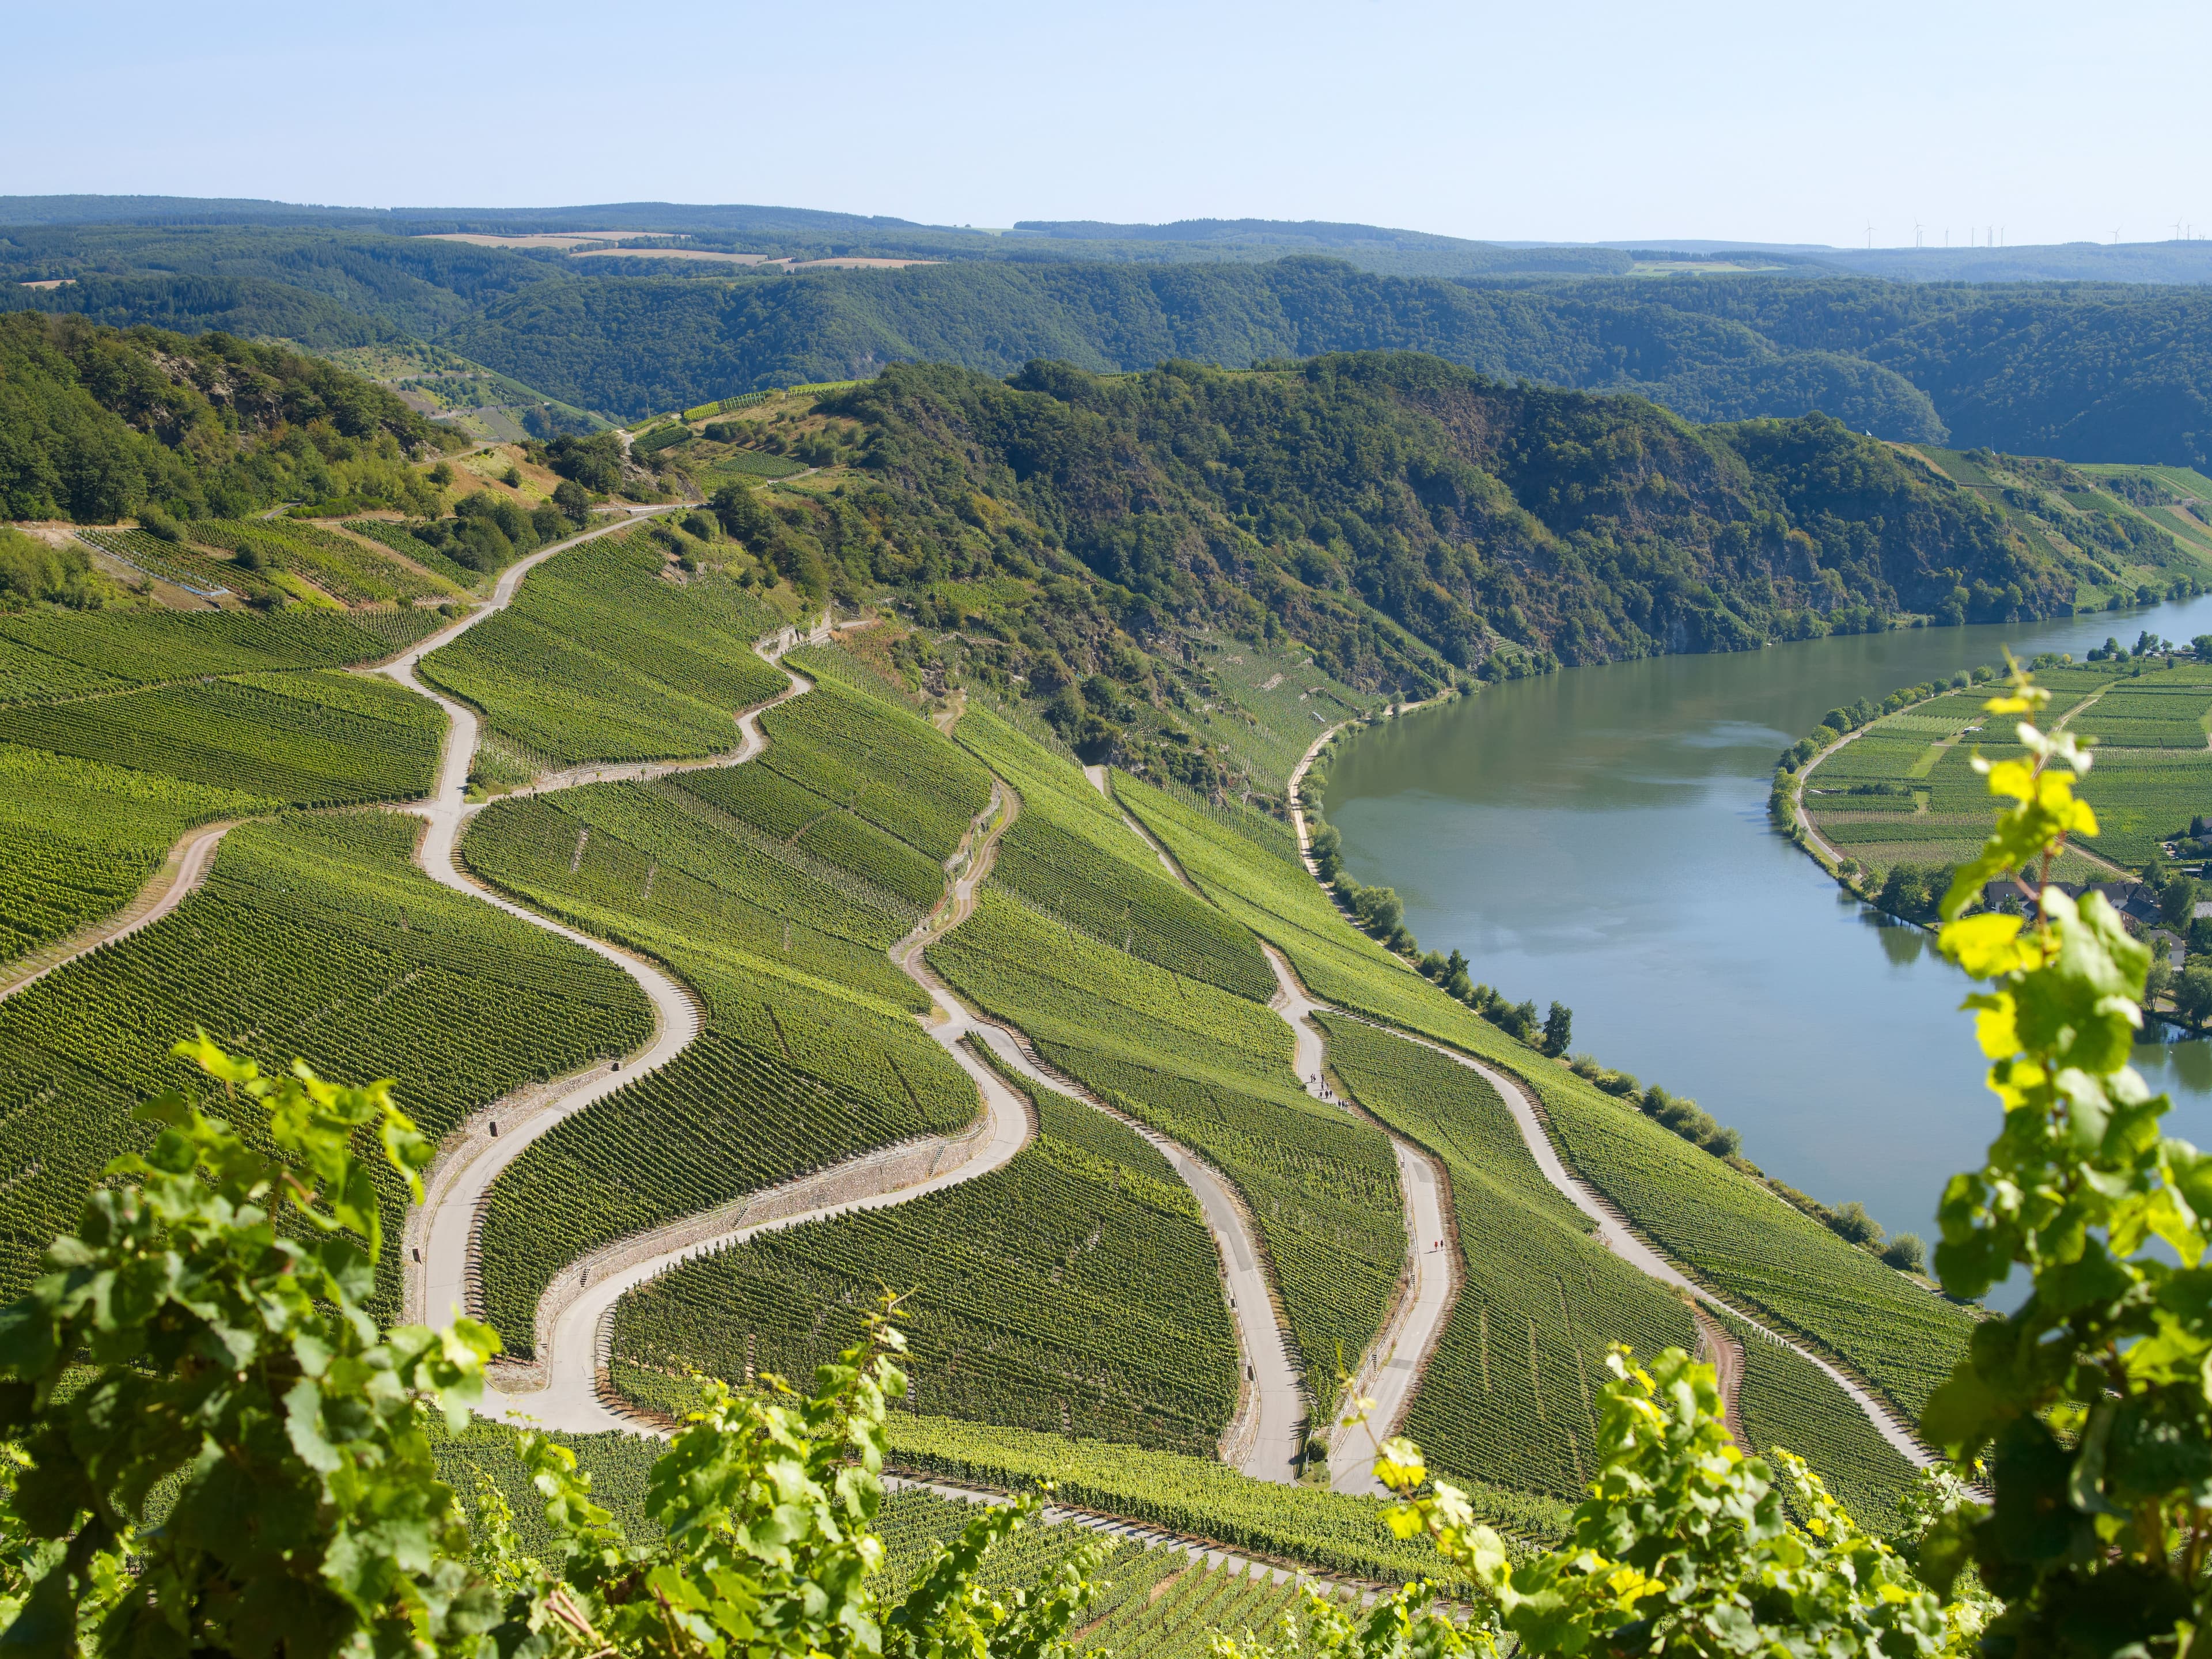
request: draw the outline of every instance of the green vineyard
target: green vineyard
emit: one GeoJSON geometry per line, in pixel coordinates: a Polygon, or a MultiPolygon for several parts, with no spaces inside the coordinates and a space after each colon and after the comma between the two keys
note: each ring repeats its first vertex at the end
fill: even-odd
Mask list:
{"type": "MultiPolygon", "coordinates": [[[[2206,724],[2212,720],[2212,667],[2149,659],[2046,669],[2037,678],[2055,694],[2041,718],[2096,743],[2095,766],[2079,787],[2099,817],[2100,834],[2084,844],[2107,859],[2136,869],[2159,855],[2160,842],[2187,835],[2192,819],[2212,813],[2212,754],[2206,724]]],[[[1949,863],[1969,857],[1986,834],[1990,805],[1985,781],[1971,765],[1978,744],[2001,750],[2010,739],[2006,720],[1981,714],[1985,690],[1948,694],[1883,720],[1807,770],[1805,806],[1815,829],[1849,855],[1878,871],[1897,862],[1949,863]],[[1877,799],[1897,818],[1893,827],[1869,823],[1863,817],[1877,799]],[[1899,792],[1883,799],[1850,791],[1875,783],[1899,792]],[[1944,728],[1923,732],[1915,719],[1944,728]]],[[[2105,879],[2113,872],[2069,854],[2062,874],[2068,879],[2105,879]]]]}
{"type": "MultiPolygon", "coordinates": [[[[398,1100],[433,1138],[517,1085],[635,1048],[651,1030],[650,1006],[629,977],[580,947],[429,881],[408,862],[418,824],[402,816],[366,813],[298,817],[243,826],[227,838],[206,886],[161,923],[83,957],[0,1003],[0,1175],[9,1200],[0,1211],[0,1298],[20,1295],[47,1242],[70,1224],[106,1161],[149,1136],[128,1114],[138,1101],[167,1086],[193,1087],[194,1073],[162,1055],[197,1026],[271,1070],[302,1057],[329,1077],[403,1079],[398,1100]]],[[[379,1307],[397,1311],[397,1248],[380,1264],[379,1307]]],[[[394,1181],[383,1194],[387,1237],[398,1238],[401,1194],[394,1181]]]]}
{"type": "Polygon", "coordinates": [[[586,541],[533,569],[512,605],[422,659],[424,678],[483,711],[492,731],[558,764],[708,756],[736,747],[735,714],[775,695],[787,681],[752,651],[753,641],[781,627],[785,619],[728,578],[698,575],[679,583],[657,539],[637,532],[586,541]]]}
{"type": "Polygon", "coordinates": [[[886,1285],[908,1297],[900,1310],[915,1404],[928,1413],[1209,1455],[1235,1407],[1239,1388],[1236,1348],[1213,1247],[1197,1203],[1160,1155],[1126,1126],[1048,1091],[1030,1091],[1040,1136],[1004,1170],[909,1203],[807,1224],[692,1260],[622,1299],[615,1328],[615,1352],[632,1365],[684,1376],[695,1369],[741,1382],[753,1368],[801,1379],[861,1336],[861,1318],[886,1285]]]}
{"type": "Polygon", "coordinates": [[[988,796],[973,763],[925,723],[851,691],[832,702],[827,681],[788,708],[822,700],[850,726],[779,728],[766,755],[742,767],[690,771],[647,785],[597,785],[492,805],[475,822],[460,850],[473,872],[544,910],[665,961],[702,996],[708,1013],[702,1036],[672,1063],[558,1126],[503,1171],[489,1200],[484,1238],[486,1309],[514,1353],[534,1349],[533,1309],[554,1273],[590,1249],[891,1141],[961,1127],[976,1113],[975,1086],[913,1022],[929,1003],[885,954],[943,894],[944,872],[913,846],[765,766],[772,756],[801,775],[823,773],[815,747],[841,751],[854,729],[890,774],[908,780],[910,801],[939,801],[942,814],[988,796]]]}
{"type": "Polygon", "coordinates": [[[260,570],[207,550],[170,542],[138,529],[94,529],[77,531],[79,539],[140,573],[173,585],[198,598],[210,599],[282,601],[289,596],[283,586],[260,570]]]}
{"type": "Polygon", "coordinates": [[[1912,1470],[1861,1412],[1837,1405],[1837,1384],[1802,1356],[1726,1315],[1718,1315],[1744,1349],[1745,1369],[1739,1401],[1743,1428],[1754,1449],[1763,1453],[1779,1447],[1807,1459],[1828,1488],[1863,1526],[1889,1534],[1904,1521],[1898,1501],[1912,1483],[1912,1470]]]}
{"type": "Polygon", "coordinates": [[[987,889],[972,918],[928,950],[929,963],[965,998],[1026,1031],[1048,1061],[1114,1104],[1213,1162],[1243,1194],[1267,1251],[1313,1399],[1333,1401],[1338,1355],[1358,1356],[1378,1330],[1404,1261],[1405,1239],[1394,1154],[1382,1133],[1306,1096],[1292,1075],[1290,1029],[1264,1007],[1108,947],[987,889]]]}
{"type": "Polygon", "coordinates": [[[937,861],[950,858],[989,799],[990,781],[985,768],[912,710],[862,690],[832,669],[840,653],[808,650],[794,652],[786,660],[817,679],[815,690],[763,714],[761,726],[770,744],[759,763],[866,822],[907,842],[937,861]]]}
{"type": "Polygon", "coordinates": [[[1420,1034],[1489,1060],[1529,1083],[1549,1116],[1551,1132],[1565,1160],[1677,1262],[1762,1318],[1842,1358],[1909,1414],[1917,1414],[1932,1388],[1948,1376],[1972,1328],[1972,1316],[1839,1237],[1754,1181],[1510,1037],[1355,932],[1301,866],[1283,827],[1240,807],[1207,809],[1117,775],[1116,795],[1158,835],[1193,876],[1229,913],[1281,947],[1314,994],[1343,1008],[1420,1034]]]}
{"type": "Polygon", "coordinates": [[[495,1182],[485,1209],[481,1237],[485,1317],[503,1334],[508,1353],[528,1358],[535,1352],[534,1317],[538,1301],[556,1274],[578,1257],[608,1243],[707,1211],[864,1152],[924,1133],[955,1131],[975,1115],[927,1109],[903,1094],[869,1094],[833,1083],[710,1024],[679,1059],[545,1132],[495,1182]]]}
{"type": "Polygon", "coordinates": [[[956,738],[1015,787],[1024,801],[1021,814],[1000,840],[994,882],[1041,914],[1178,975],[1201,979],[1246,998],[1265,1002],[1275,991],[1272,974],[1251,935],[1178,884],[1108,802],[1071,764],[986,708],[966,712],[955,730],[956,738]]]}
{"type": "Polygon", "coordinates": [[[0,741],[221,789],[245,791],[301,805],[327,805],[418,798],[429,791],[444,736],[445,717],[433,704],[388,683],[338,675],[245,675],[179,687],[0,710],[0,741]]]}
{"type": "Polygon", "coordinates": [[[1668,1346],[1695,1347],[1695,1325],[1675,1297],[1591,1239],[1584,1217],[1541,1176],[1498,1093],[1477,1073],[1435,1052],[1351,1018],[1325,1017],[1329,1066],[1360,1105],[1443,1162],[1449,1181],[1457,1245],[1467,1274],[1405,1428],[1439,1469],[1572,1498],[1595,1473],[1594,1394],[1610,1342],[1623,1341],[1648,1354],[1668,1346]]]}
{"type": "Polygon", "coordinates": [[[189,526],[193,540],[232,552],[234,567],[292,577],[344,604],[410,603],[417,599],[454,598],[463,592],[463,584],[411,564],[354,538],[306,523],[283,518],[247,521],[200,520],[189,526]]]}
{"type": "MultiPolygon", "coordinates": [[[[1252,1480],[1217,1461],[927,1415],[893,1412],[889,1425],[892,1466],[1000,1489],[1028,1490],[1046,1479],[1054,1482],[1056,1501],[1153,1523],[1174,1531],[1337,1572],[1390,1582],[1425,1575],[1449,1586],[1455,1577],[1425,1540],[1399,1540],[1383,1522],[1384,1503],[1310,1486],[1287,1486],[1252,1480]]],[[[1466,1489],[1474,1516],[1513,1538],[1534,1541],[1564,1532],[1567,1510],[1555,1501],[1473,1482],[1466,1489]]]]}
{"type": "Polygon", "coordinates": [[[459,589],[472,591],[483,582],[483,574],[453,562],[440,546],[411,533],[406,524],[376,519],[345,520],[342,527],[357,536],[365,537],[453,583],[459,589]]]}
{"type": "Polygon", "coordinates": [[[273,811],[281,803],[236,791],[211,788],[159,775],[10,745],[0,745],[0,963],[117,910],[160,867],[168,849],[188,829],[214,820],[273,811]]]}
{"type": "MultiPolygon", "coordinates": [[[[293,610],[276,613],[139,611],[75,613],[40,611],[0,617],[0,706],[81,696],[88,693],[246,672],[340,667],[380,660],[398,648],[393,641],[362,626],[360,617],[332,611],[293,610]]],[[[442,620],[431,612],[415,612],[406,620],[419,629],[401,644],[433,632],[442,620]]]]}

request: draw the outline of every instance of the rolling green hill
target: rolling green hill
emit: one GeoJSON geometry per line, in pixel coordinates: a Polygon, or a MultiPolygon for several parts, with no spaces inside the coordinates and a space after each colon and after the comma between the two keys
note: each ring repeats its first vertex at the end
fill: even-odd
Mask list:
{"type": "Polygon", "coordinates": [[[188,337],[146,328],[116,332],[70,316],[17,313],[0,317],[0,518],[109,522],[151,501],[191,517],[238,517],[284,501],[340,496],[419,511],[430,496],[406,459],[447,447],[451,437],[389,392],[313,357],[216,333],[188,337]]]}

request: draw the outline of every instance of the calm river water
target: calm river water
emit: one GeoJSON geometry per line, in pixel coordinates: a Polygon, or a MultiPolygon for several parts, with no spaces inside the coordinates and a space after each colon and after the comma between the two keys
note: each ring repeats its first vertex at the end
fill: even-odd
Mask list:
{"type": "MultiPolygon", "coordinates": [[[[1832,1204],[1857,1198],[1887,1228],[1933,1237],[1932,1209],[1950,1172],[1978,1165],[1997,1117],[1967,1018],[1954,1010],[1967,984],[1917,930],[1881,924],[1768,824],[1765,804],[1776,755],[1833,707],[2014,652],[2083,651],[2112,634],[2130,641],[2145,627],[2180,641],[2212,629],[2212,595],[2149,611],[2019,626],[1914,630],[1773,647],[1754,653],[1671,657],[1579,670],[1492,687],[1478,696],[1364,733],[1334,769],[1327,805],[1357,878],[1396,887],[1423,948],[1465,951],[1472,974],[1512,999],[1561,1000],[1575,1010],[1574,1047],[1698,1102],[1743,1133],[1745,1153],[1771,1172],[1832,1204]]],[[[2137,1064],[2176,1098],[2167,1132],[2212,1144],[2212,1044],[2145,1046],[2137,1064]]]]}

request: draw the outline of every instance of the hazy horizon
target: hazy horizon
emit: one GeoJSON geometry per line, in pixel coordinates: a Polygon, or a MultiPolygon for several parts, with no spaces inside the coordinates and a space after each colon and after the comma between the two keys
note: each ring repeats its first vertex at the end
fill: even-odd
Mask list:
{"type": "Polygon", "coordinates": [[[927,13],[860,0],[826,33],[811,13],[668,0],[643,24],[563,0],[521,14],[401,4],[300,9],[248,0],[210,16],[129,0],[103,7],[23,11],[15,28],[24,76],[2,191],[505,206],[634,201],[784,202],[948,225],[1006,226],[1018,218],[1148,222],[1243,217],[1382,224],[1490,242],[1738,241],[1864,247],[1966,246],[1994,230],[2008,246],[2157,241],[2212,227],[2191,69],[2212,43],[2212,13],[2160,0],[2106,7],[2091,25],[2045,0],[1996,13],[1879,3],[1832,16],[1717,0],[1660,13],[1610,0],[1535,14],[1498,4],[1131,6],[1067,15],[994,1],[927,13]]]}

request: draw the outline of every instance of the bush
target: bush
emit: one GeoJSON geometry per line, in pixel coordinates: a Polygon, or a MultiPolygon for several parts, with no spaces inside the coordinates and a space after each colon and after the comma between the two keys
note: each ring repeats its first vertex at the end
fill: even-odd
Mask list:
{"type": "Polygon", "coordinates": [[[1907,1231],[1893,1236],[1881,1251],[1881,1260],[1887,1265],[1900,1271],[1917,1273],[1923,1270],[1924,1248],[1922,1239],[1916,1234],[1907,1231]]]}
{"type": "Polygon", "coordinates": [[[95,608],[106,603],[115,590],[93,569],[83,547],[73,542],[57,547],[0,524],[0,611],[19,610],[34,603],[46,602],[81,609],[95,608]]]}
{"type": "Polygon", "coordinates": [[[1854,1200],[1832,1211],[1829,1224],[1839,1236],[1856,1244],[1880,1247],[1883,1236],[1883,1230],[1866,1212],[1862,1203],[1854,1200]]]}
{"type": "Polygon", "coordinates": [[[136,516],[140,527],[158,538],[173,544],[181,544],[186,539],[183,528],[172,515],[155,506],[149,504],[140,506],[136,516]]]}
{"type": "Polygon", "coordinates": [[[2172,996],[2177,1012],[2192,1024],[2203,1025],[2212,1020],[2212,968],[2191,961],[2185,968],[2173,988],[2172,996]]]}
{"type": "Polygon", "coordinates": [[[556,485],[551,500],[573,525],[580,528],[588,521],[591,503],[590,495],[585,489],[572,479],[563,478],[556,485]]]}
{"type": "Polygon", "coordinates": [[[611,493],[619,487],[622,478],[622,447],[617,435],[610,431],[586,435],[569,434],[557,436],[547,447],[547,465],[560,477],[575,483],[586,490],[602,495],[611,493]]]}

